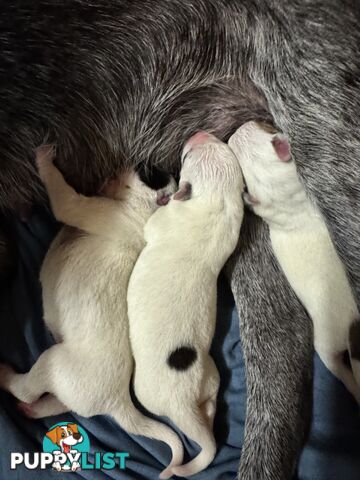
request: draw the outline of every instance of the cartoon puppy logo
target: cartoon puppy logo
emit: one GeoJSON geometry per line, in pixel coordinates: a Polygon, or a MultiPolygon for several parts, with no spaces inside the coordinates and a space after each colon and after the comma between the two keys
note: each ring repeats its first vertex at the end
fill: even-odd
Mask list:
{"type": "MultiPolygon", "coordinates": [[[[62,453],[66,454],[76,454],[79,452],[71,447],[83,442],[83,436],[79,431],[78,424],[70,423],[66,425],[56,426],[47,432],[46,436],[61,449],[53,451],[54,454],[58,454],[62,453]]],[[[70,466],[69,464],[61,465],[59,461],[55,461],[52,466],[55,470],[60,471],[76,471],[80,469],[80,465],[77,461],[73,461],[70,466]]]]}

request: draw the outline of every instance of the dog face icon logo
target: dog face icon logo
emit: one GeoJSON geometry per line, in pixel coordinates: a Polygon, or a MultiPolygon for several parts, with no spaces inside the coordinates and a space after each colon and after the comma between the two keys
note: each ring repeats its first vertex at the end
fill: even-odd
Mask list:
{"type": "Polygon", "coordinates": [[[66,454],[71,451],[71,447],[83,441],[83,436],[79,432],[77,424],[69,424],[62,426],[57,426],[46,433],[46,436],[55,444],[59,446],[61,451],[66,454]]]}
{"type": "Polygon", "coordinates": [[[74,423],[70,423],[62,422],[51,427],[44,437],[43,446],[44,453],[45,452],[54,454],[54,462],[52,465],[53,469],[60,472],[74,472],[81,469],[81,456],[82,452],[90,452],[90,445],[88,437],[85,431],[81,427],[74,423]]]}
{"type": "Polygon", "coordinates": [[[16,470],[21,467],[30,470],[39,469],[43,471],[52,469],[58,472],[76,472],[79,470],[85,471],[104,471],[117,469],[122,471],[127,468],[126,461],[130,456],[129,452],[118,452],[95,451],[90,456],[90,443],[88,434],[81,426],[76,423],[67,421],[55,424],[46,432],[43,438],[43,452],[11,452],[10,461],[10,470],[16,470]]]}

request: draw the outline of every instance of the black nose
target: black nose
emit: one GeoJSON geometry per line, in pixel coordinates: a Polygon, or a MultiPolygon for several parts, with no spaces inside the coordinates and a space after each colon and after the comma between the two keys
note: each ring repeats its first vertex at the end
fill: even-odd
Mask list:
{"type": "Polygon", "coordinates": [[[81,438],[81,434],[79,433],[73,433],[73,437],[75,440],[79,440],[81,438]]]}

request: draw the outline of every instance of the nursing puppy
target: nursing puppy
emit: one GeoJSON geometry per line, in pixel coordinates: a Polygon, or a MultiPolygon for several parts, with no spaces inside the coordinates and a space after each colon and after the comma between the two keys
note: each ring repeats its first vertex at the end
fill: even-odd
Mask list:
{"type": "Polygon", "coordinates": [[[209,352],[215,328],[217,278],[224,264],[235,248],[243,216],[243,204],[241,196],[243,181],[239,164],[228,146],[209,134],[198,132],[184,147],[179,190],[172,198],[167,206],[156,211],[145,226],[145,239],[147,243],[136,264],[129,283],[128,296],[130,335],[136,367],[134,384],[136,394],[144,406],[154,413],[167,416],[191,439],[197,442],[203,451],[187,465],[172,468],[172,472],[177,476],[188,477],[206,468],[212,461],[216,452],[216,444],[212,430],[219,384],[219,374],[209,352]]]}
{"type": "MultiPolygon", "coordinates": [[[[319,210],[309,199],[298,175],[295,163],[291,157],[290,147],[286,137],[268,126],[254,122],[247,122],[230,139],[229,144],[236,155],[242,168],[248,191],[244,196],[244,201],[261,217],[268,223],[273,250],[289,282],[312,318],[314,325],[314,338],[315,348],[323,362],[336,377],[341,380],[360,404],[360,372],[355,354],[356,346],[355,337],[358,326],[359,314],[345,269],[336,251],[326,224],[319,210]],[[344,361],[345,351],[349,351],[353,369],[349,368],[344,361]],[[358,377],[356,382],[354,375],[356,368],[358,377]]],[[[360,346],[359,337],[358,351],[360,346]]]]}
{"type": "MultiPolygon", "coordinates": [[[[360,258],[358,244],[360,236],[360,193],[358,173],[360,169],[360,57],[359,0],[241,0],[102,0],[90,1],[68,0],[66,9],[59,8],[59,0],[16,1],[2,2],[0,22],[0,207],[14,209],[41,193],[31,152],[45,137],[57,143],[61,156],[61,170],[81,192],[94,192],[103,179],[120,169],[137,163],[158,164],[177,171],[179,146],[193,131],[208,130],[225,140],[247,120],[271,118],[290,138],[301,178],[323,212],[337,248],[347,268],[356,295],[360,299],[360,258]]],[[[274,261],[266,230],[259,219],[249,216],[242,235],[240,248],[233,257],[229,276],[240,318],[247,387],[246,425],[239,475],[240,480],[287,480],[291,477],[308,429],[311,398],[312,330],[303,310],[274,261]]]]}
{"type": "Polygon", "coordinates": [[[157,207],[157,202],[162,203],[167,192],[174,191],[171,186],[156,193],[139,180],[137,173],[130,173],[121,180],[115,179],[104,186],[104,194],[112,198],[88,197],[77,194],[65,181],[62,175],[49,158],[49,148],[44,147],[38,150],[37,159],[40,175],[47,188],[53,210],[57,219],[67,224],[55,239],[46,256],[41,271],[41,281],[43,289],[44,320],[58,343],[44,352],[27,374],[17,374],[9,366],[0,366],[0,386],[20,400],[20,407],[28,416],[36,418],[58,414],[70,410],[86,417],[102,414],[109,414],[128,432],[153,438],[165,442],[170,446],[173,456],[170,466],[182,464],[183,450],[179,437],[166,426],[142,415],[134,406],[130,396],[129,387],[134,365],[129,340],[126,293],[129,278],[136,260],[144,245],[143,226],[157,207]]]}

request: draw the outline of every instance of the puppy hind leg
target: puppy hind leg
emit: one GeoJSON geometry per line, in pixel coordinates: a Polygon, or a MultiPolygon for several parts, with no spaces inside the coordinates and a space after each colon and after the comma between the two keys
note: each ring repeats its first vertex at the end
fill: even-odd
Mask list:
{"type": "Polygon", "coordinates": [[[218,389],[219,391],[220,378],[219,373],[215,364],[212,357],[208,357],[206,368],[206,376],[200,408],[208,422],[208,424],[211,430],[213,429],[213,425],[216,412],[218,389]]]}
{"type": "Polygon", "coordinates": [[[46,395],[32,403],[26,403],[21,401],[17,403],[18,408],[23,415],[29,418],[33,418],[35,419],[58,415],[69,411],[68,407],[58,400],[58,398],[51,394],[46,394],[46,395]]]}
{"type": "Polygon", "coordinates": [[[5,364],[0,364],[0,387],[14,396],[21,401],[30,404],[34,402],[38,399],[45,393],[51,391],[51,369],[57,362],[59,349],[61,353],[61,345],[54,345],[40,355],[40,356],[29,372],[25,374],[16,373],[11,367],[5,364]]]}
{"type": "Polygon", "coordinates": [[[201,411],[203,412],[204,416],[207,420],[209,428],[213,431],[213,426],[216,413],[216,397],[214,398],[210,398],[202,403],[200,406],[201,411]]]}

